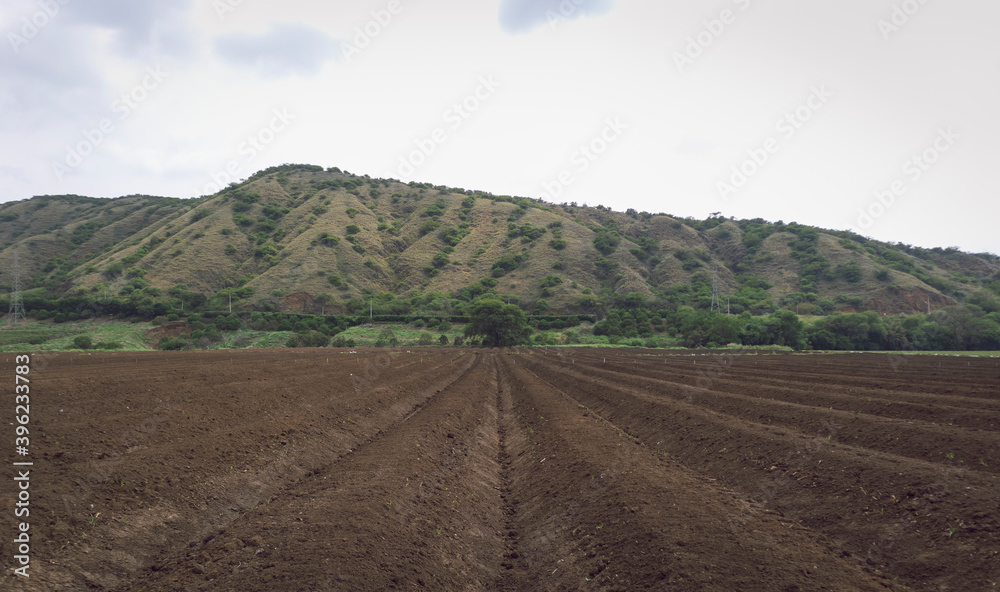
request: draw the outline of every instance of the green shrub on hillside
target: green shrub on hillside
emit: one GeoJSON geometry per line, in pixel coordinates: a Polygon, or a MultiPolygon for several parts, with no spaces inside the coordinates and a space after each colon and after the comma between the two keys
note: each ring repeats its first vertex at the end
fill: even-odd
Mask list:
{"type": "Polygon", "coordinates": [[[616,230],[608,228],[603,228],[598,230],[593,242],[596,249],[605,256],[612,254],[616,249],[620,242],[621,238],[616,230]]]}
{"type": "Polygon", "coordinates": [[[335,247],[340,242],[340,238],[327,232],[323,232],[318,235],[317,240],[318,244],[329,247],[335,247]]]}
{"type": "Polygon", "coordinates": [[[860,264],[856,261],[854,260],[841,264],[836,267],[834,272],[837,277],[851,283],[856,283],[860,281],[862,277],[862,274],[860,264]]]}
{"type": "Polygon", "coordinates": [[[501,277],[518,268],[526,258],[524,254],[506,254],[499,258],[493,265],[491,269],[491,275],[495,278],[501,277]]]}

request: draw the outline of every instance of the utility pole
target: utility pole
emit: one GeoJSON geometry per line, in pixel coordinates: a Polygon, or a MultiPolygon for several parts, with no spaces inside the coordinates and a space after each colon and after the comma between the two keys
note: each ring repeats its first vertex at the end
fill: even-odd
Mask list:
{"type": "Polygon", "coordinates": [[[231,315],[232,311],[232,291],[230,287],[229,296],[229,312],[231,315]]]}
{"type": "Polygon", "coordinates": [[[14,288],[11,299],[11,303],[8,318],[10,325],[16,325],[18,320],[26,320],[26,316],[21,295],[20,286],[19,253],[15,250],[13,262],[14,288]]]}
{"type": "Polygon", "coordinates": [[[717,260],[713,266],[712,289],[712,296],[711,311],[720,311],[721,308],[718,293],[718,281],[717,260]]]}

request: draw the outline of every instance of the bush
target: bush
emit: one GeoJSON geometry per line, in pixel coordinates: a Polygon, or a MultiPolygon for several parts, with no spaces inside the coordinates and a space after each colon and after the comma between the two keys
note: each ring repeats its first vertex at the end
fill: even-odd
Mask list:
{"type": "Polygon", "coordinates": [[[319,234],[317,239],[319,244],[329,247],[335,247],[340,242],[340,238],[327,232],[323,232],[319,234]]]}
{"type": "Polygon", "coordinates": [[[436,268],[441,268],[449,264],[450,260],[448,256],[444,253],[438,252],[432,259],[432,265],[436,268]]]}
{"type": "Polygon", "coordinates": [[[74,347],[81,349],[90,349],[92,346],[92,340],[90,336],[86,335],[80,335],[75,337],[73,341],[74,347]]]}
{"type": "Polygon", "coordinates": [[[550,288],[558,285],[563,283],[563,279],[558,276],[551,274],[546,276],[541,280],[540,287],[543,288],[550,288]]]}
{"type": "Polygon", "coordinates": [[[491,269],[491,275],[495,278],[501,277],[520,266],[525,258],[523,254],[518,254],[514,255],[508,254],[499,258],[493,265],[491,269]]]}
{"type": "Polygon", "coordinates": [[[158,344],[158,348],[165,351],[180,350],[186,349],[190,344],[184,339],[179,337],[175,338],[169,338],[163,337],[158,344]]]}
{"type": "Polygon", "coordinates": [[[114,278],[120,276],[124,271],[124,265],[120,262],[116,262],[111,264],[105,269],[103,273],[106,277],[110,278],[114,278]]]}
{"type": "Polygon", "coordinates": [[[399,342],[392,328],[386,326],[380,333],[375,343],[375,347],[397,347],[399,342]]]}
{"type": "Polygon", "coordinates": [[[232,313],[225,316],[221,315],[215,319],[214,326],[219,330],[224,330],[233,331],[238,329],[240,325],[239,317],[236,313],[232,313]]]}
{"type": "Polygon", "coordinates": [[[441,334],[438,341],[443,346],[445,346],[449,344],[449,340],[447,335],[443,334],[441,334]]]}
{"type": "Polygon", "coordinates": [[[835,275],[839,278],[851,283],[855,283],[861,280],[862,276],[861,267],[857,261],[851,261],[837,266],[835,270],[835,275]]]}
{"type": "Polygon", "coordinates": [[[620,242],[620,237],[617,232],[612,229],[605,228],[598,231],[594,239],[593,243],[596,249],[605,256],[614,252],[620,242]]]}
{"type": "Polygon", "coordinates": [[[330,337],[320,332],[314,331],[302,331],[290,337],[287,343],[287,347],[326,347],[330,342],[330,337]]]}

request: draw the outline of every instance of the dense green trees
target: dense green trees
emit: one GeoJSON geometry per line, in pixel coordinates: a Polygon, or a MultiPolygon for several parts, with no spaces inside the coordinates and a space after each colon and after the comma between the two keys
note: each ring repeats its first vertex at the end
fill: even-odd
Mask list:
{"type": "Polygon", "coordinates": [[[956,305],[937,310],[929,315],[907,315],[881,316],[873,312],[834,315],[818,320],[805,331],[809,344],[815,349],[852,350],[924,350],[928,351],[945,350],[1000,350],[1000,313],[987,313],[973,305],[956,305]]]}
{"type": "Polygon", "coordinates": [[[466,325],[464,336],[472,338],[480,338],[484,347],[509,347],[527,343],[531,333],[524,313],[518,306],[511,304],[506,304],[499,299],[484,297],[473,302],[469,309],[470,322],[466,325]]]}

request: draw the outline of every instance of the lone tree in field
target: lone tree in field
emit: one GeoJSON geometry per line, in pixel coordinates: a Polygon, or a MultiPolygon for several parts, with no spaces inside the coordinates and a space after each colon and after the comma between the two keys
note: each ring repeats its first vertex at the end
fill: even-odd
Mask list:
{"type": "Polygon", "coordinates": [[[523,312],[518,306],[504,303],[500,300],[493,298],[484,298],[474,302],[470,309],[470,321],[466,327],[464,333],[466,337],[482,337],[482,346],[487,347],[510,347],[528,342],[531,331],[523,312]]]}

